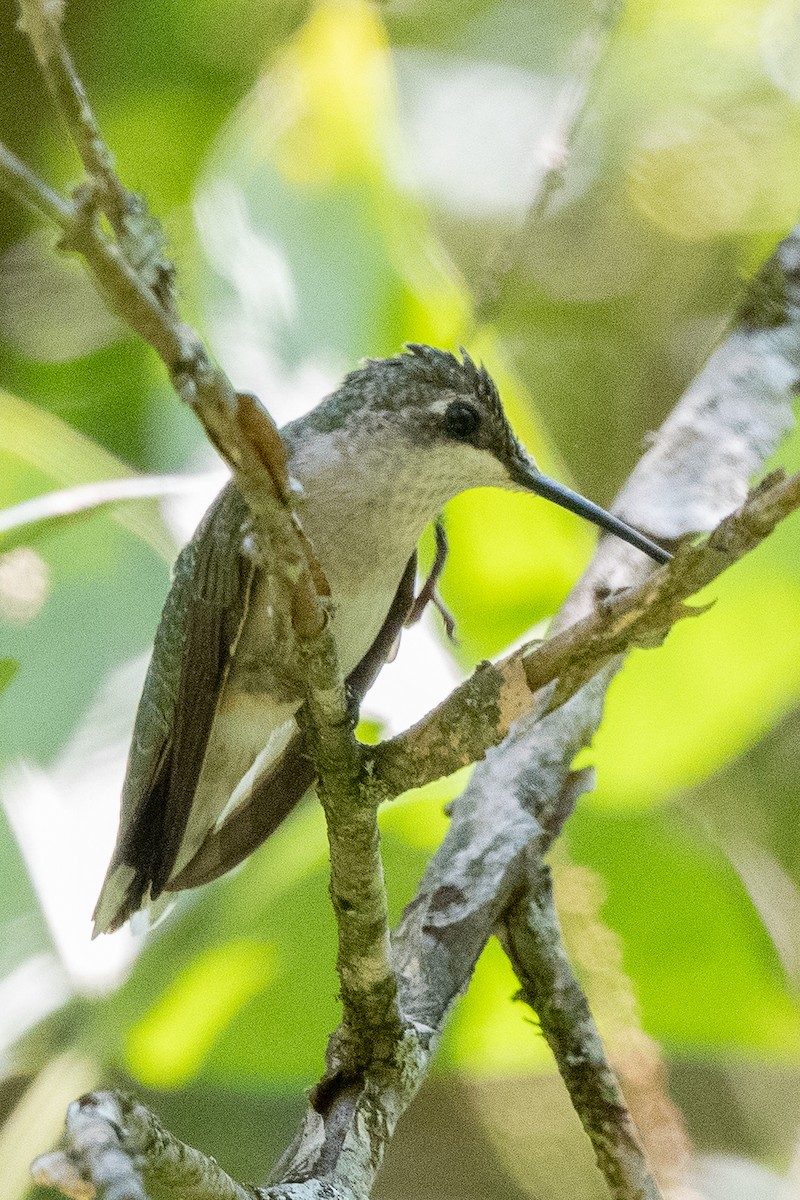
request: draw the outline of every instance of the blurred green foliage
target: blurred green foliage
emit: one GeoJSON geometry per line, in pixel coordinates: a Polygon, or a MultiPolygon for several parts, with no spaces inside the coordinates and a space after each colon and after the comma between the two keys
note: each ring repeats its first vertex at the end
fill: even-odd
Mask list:
{"type": "MultiPolygon", "coordinates": [[[[606,504],[730,320],[744,284],[794,220],[800,203],[800,27],[792,0],[631,0],[618,12],[573,0],[291,4],[266,0],[72,0],[66,29],[125,182],[144,191],[164,221],[178,266],[183,305],[239,386],[256,389],[281,422],[312,403],[361,357],[394,353],[405,339],[466,347],[490,366],[518,431],[545,468],[606,504]],[[523,226],[545,167],[564,155],[558,103],[580,75],[581,46],[611,30],[561,184],[544,216],[523,226]]],[[[145,1088],[178,1131],[250,1176],[282,1147],[302,1090],[316,1078],[337,1013],[333,921],[327,905],[324,826],[315,805],[305,805],[239,873],[183,900],[139,951],[88,946],[90,894],[112,835],[124,749],[146,653],[166,590],[179,513],[139,500],[32,525],[0,539],[0,878],[0,1041],[9,1076],[1,1088],[0,1166],[11,1181],[52,1137],[71,1089],[105,1079],[145,1088]],[[20,1117],[27,1078],[42,1069],[52,1103],[30,1127],[20,1117]]],[[[586,906],[563,907],[564,931],[602,1020],[624,995],[639,998],[607,1031],[614,1046],[641,1027],[661,1042],[699,1147],[765,1159],[780,1172],[794,1153],[798,1129],[765,1113],[765,1093],[794,1104],[800,1087],[800,889],[796,736],[800,696],[800,523],[792,522],[712,590],[713,611],[677,629],[660,652],[636,653],[612,688],[605,723],[589,753],[599,783],[570,822],[560,871],[582,870],[601,950],[586,951],[586,906]]],[[[199,431],[171,394],[159,364],[109,316],[80,273],[61,265],[21,211],[0,196],[0,505],[10,505],[67,485],[196,467],[210,458],[199,431]]],[[[452,1195],[595,1195],[575,1119],[552,1107],[551,1064],[498,946],[490,946],[444,1038],[438,1064],[453,1077],[434,1081],[390,1161],[382,1193],[400,1192],[400,1173],[449,1152],[469,1164],[452,1195]],[[535,1122],[551,1120],[550,1141],[575,1158],[577,1178],[511,1169],[496,1118],[512,1078],[534,1117],[513,1143],[516,1164],[539,1156],[535,1122]]],[[[554,611],[591,551],[592,533],[567,514],[523,498],[477,491],[456,500],[446,514],[452,549],[442,589],[459,622],[461,667],[497,651],[554,611]]],[[[0,136],[55,183],[68,184],[77,169],[7,6],[0,16],[0,136]]],[[[382,818],[393,914],[399,914],[446,825],[442,807],[458,790],[449,780],[395,804],[382,818]]],[[[797,468],[800,443],[793,437],[779,458],[797,468]]]]}

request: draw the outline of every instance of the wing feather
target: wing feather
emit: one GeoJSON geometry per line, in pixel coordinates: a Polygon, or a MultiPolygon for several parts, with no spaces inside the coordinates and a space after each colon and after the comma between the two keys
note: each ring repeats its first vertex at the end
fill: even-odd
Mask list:
{"type": "Polygon", "coordinates": [[[247,510],[240,494],[230,483],[215,501],[194,536],[177,560],[173,581],[160,622],[136,720],[123,793],[118,838],[95,913],[96,931],[119,927],[148,897],[154,899],[163,889],[175,861],[187,823],[221,693],[246,613],[255,566],[241,551],[241,532],[247,510]]]}

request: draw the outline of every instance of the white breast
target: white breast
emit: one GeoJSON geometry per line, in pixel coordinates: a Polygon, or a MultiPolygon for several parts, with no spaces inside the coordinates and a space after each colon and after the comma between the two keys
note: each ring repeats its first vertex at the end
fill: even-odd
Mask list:
{"type": "Polygon", "coordinates": [[[332,629],[343,673],[346,677],[361,660],[373,644],[393,601],[398,585],[381,586],[382,581],[374,579],[363,580],[363,585],[358,591],[334,593],[335,608],[332,625],[332,629]]]}

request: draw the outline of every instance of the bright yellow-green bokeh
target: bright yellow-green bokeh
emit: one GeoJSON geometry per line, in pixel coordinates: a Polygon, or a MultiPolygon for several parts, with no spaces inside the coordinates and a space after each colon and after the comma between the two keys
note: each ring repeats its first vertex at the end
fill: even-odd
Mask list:
{"type": "Polygon", "coordinates": [[[240,940],[217,945],[200,954],[176,977],[151,1010],[128,1031],[125,1041],[125,1059],[128,1069],[145,1085],[164,1088],[178,1087],[194,1074],[213,1043],[235,1015],[256,995],[268,987],[276,971],[277,953],[274,946],[247,940],[240,940]]]}
{"type": "Polygon", "coordinates": [[[596,801],[616,805],[647,805],[694,784],[745,750],[797,701],[800,684],[800,583],[769,569],[763,570],[756,554],[742,562],[693,601],[698,604],[714,600],[714,606],[700,617],[678,624],[658,651],[635,651],[610,689],[604,720],[590,750],[580,757],[597,763],[596,801]]]}

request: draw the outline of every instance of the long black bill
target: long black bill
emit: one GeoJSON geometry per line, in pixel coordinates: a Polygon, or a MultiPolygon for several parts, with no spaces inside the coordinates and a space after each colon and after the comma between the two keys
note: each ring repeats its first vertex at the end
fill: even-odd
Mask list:
{"type": "Polygon", "coordinates": [[[519,458],[510,472],[512,479],[521,486],[584,518],[639,549],[657,562],[662,564],[671,560],[671,554],[626,523],[580,495],[537,471],[532,463],[519,458]]]}

